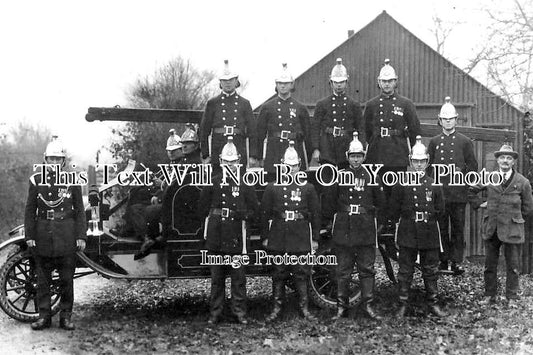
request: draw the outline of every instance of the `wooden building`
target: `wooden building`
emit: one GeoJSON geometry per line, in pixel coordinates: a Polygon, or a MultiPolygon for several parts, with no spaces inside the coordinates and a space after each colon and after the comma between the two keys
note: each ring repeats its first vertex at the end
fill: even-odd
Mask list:
{"type": "MultiPolygon", "coordinates": [[[[357,33],[350,33],[348,39],[295,79],[295,91],[293,96],[308,107],[312,113],[317,101],[330,94],[329,75],[337,58],[342,58],[350,76],[347,93],[363,104],[370,99],[378,95],[377,77],[385,58],[389,58],[399,77],[398,84],[398,92],[414,101],[421,122],[435,124],[438,112],[446,96],[450,96],[459,114],[459,125],[470,128],[457,129],[468,135],[465,131],[476,132],[476,128],[495,128],[503,130],[499,139],[484,139],[483,133],[469,136],[475,140],[475,148],[480,168],[494,169],[495,160],[492,152],[499,149],[505,139],[516,147],[521,147],[520,123],[524,114],[442,56],[391,17],[387,12],[383,12],[357,33]],[[507,136],[504,131],[510,130],[507,136]]],[[[480,213],[467,209],[468,217],[465,231],[466,249],[465,256],[484,255],[484,248],[479,231],[480,221],[480,213]]],[[[429,138],[441,129],[426,130],[424,132],[426,145],[429,138]]]]}

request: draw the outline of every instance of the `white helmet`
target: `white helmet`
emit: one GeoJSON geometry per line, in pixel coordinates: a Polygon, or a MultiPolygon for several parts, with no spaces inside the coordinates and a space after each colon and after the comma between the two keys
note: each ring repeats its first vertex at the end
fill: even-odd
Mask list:
{"type": "Polygon", "coordinates": [[[384,64],[384,65],[381,69],[378,78],[378,80],[385,80],[398,79],[398,77],[394,69],[390,64],[390,59],[385,59],[384,64]]]}
{"type": "Polygon", "coordinates": [[[342,82],[347,80],[349,76],[346,68],[342,63],[342,59],[338,58],[336,62],[336,64],[331,71],[330,80],[334,82],[342,82]]]}
{"type": "Polygon", "coordinates": [[[366,155],[366,151],[364,149],[363,145],[358,138],[358,132],[354,130],[353,135],[353,139],[350,143],[348,149],[345,153],[347,159],[350,154],[358,153],[361,154],[366,155]]]}
{"type": "Polygon", "coordinates": [[[238,74],[230,69],[229,65],[229,61],[226,59],[224,61],[224,68],[222,72],[219,77],[219,80],[228,80],[234,78],[238,78],[238,74]]]}
{"type": "Polygon", "coordinates": [[[52,139],[48,144],[46,148],[44,153],[44,157],[61,157],[65,158],[66,156],[65,150],[62,144],[59,140],[57,135],[52,135],[52,139]]]}
{"type": "Polygon", "coordinates": [[[227,142],[224,146],[221,152],[220,157],[221,160],[231,161],[235,161],[239,159],[240,159],[240,154],[239,154],[235,145],[233,142],[233,136],[228,136],[227,138],[227,142]]]}
{"type": "Polygon", "coordinates": [[[451,99],[448,95],[445,99],[445,103],[441,106],[440,112],[438,116],[440,119],[445,118],[454,118],[458,117],[458,114],[453,104],[451,104],[451,99]]]}
{"type": "Polygon", "coordinates": [[[291,165],[295,165],[300,163],[301,161],[295,148],[294,147],[295,142],[291,140],[289,143],[289,147],[287,148],[281,161],[284,164],[291,165]]]}
{"type": "Polygon", "coordinates": [[[275,80],[276,83],[290,83],[294,82],[293,76],[292,75],[289,71],[287,67],[287,63],[283,63],[282,65],[282,69],[278,75],[275,80]]]}
{"type": "Polygon", "coordinates": [[[169,151],[182,148],[182,145],[180,136],[176,133],[175,129],[170,129],[169,132],[170,136],[167,140],[166,150],[169,151]]]}
{"type": "Polygon", "coordinates": [[[422,138],[419,134],[417,137],[416,135],[416,142],[414,146],[412,148],[411,153],[409,158],[412,160],[422,160],[424,159],[429,160],[429,155],[427,154],[427,150],[425,146],[422,142],[422,138]]]}

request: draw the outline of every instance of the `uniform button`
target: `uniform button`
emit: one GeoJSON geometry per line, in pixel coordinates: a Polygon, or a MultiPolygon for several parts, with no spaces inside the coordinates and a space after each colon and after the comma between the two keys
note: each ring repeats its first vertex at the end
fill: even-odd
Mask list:
{"type": "Polygon", "coordinates": [[[379,107],[383,107],[383,104],[380,104],[379,107]]]}
{"type": "Polygon", "coordinates": [[[226,120],[225,116],[224,118],[223,116],[222,120],[226,120]]]}
{"type": "Polygon", "coordinates": [[[222,106],[225,106],[225,103],[221,103],[222,106]]]}
{"type": "Polygon", "coordinates": [[[235,102],[235,105],[238,105],[238,102],[235,102]]]}
{"type": "Polygon", "coordinates": [[[350,188],[349,191],[352,192],[353,190],[353,188],[350,188]]]}
{"type": "Polygon", "coordinates": [[[420,205],[417,203],[415,203],[415,207],[418,207],[420,205]]]}
{"type": "Polygon", "coordinates": [[[348,197],[351,199],[353,199],[353,196],[348,197]]]}
{"type": "Polygon", "coordinates": [[[334,119],[332,120],[335,122],[338,120],[334,119]]]}
{"type": "Polygon", "coordinates": [[[289,196],[285,195],[284,194],[284,198],[287,198],[289,196]]]}
{"type": "Polygon", "coordinates": [[[223,193],[222,196],[223,197],[227,196],[223,193]]]}
{"type": "Polygon", "coordinates": [[[288,203],[286,202],[283,204],[286,206],[288,206],[288,203]]]}
{"type": "Polygon", "coordinates": [[[393,100],[396,100],[396,97],[393,97],[393,100]]]}
{"type": "Polygon", "coordinates": [[[283,126],[282,125],[282,123],[279,123],[279,127],[283,126]]]}
{"type": "Polygon", "coordinates": [[[278,115],[278,118],[281,119],[283,117],[280,115],[278,115]]]}
{"type": "Polygon", "coordinates": [[[385,120],[381,119],[380,118],[380,122],[383,122],[385,120]]]}
{"type": "Polygon", "coordinates": [[[451,145],[453,146],[454,144],[452,141],[451,145]]]}
{"type": "Polygon", "coordinates": [[[224,109],[221,111],[224,113],[227,111],[224,109]]]}
{"type": "Polygon", "coordinates": [[[441,140],[445,139],[443,138],[445,137],[441,136],[441,140]]]}
{"type": "Polygon", "coordinates": [[[332,100],[335,101],[335,97],[333,95],[332,100]]]}
{"type": "MultiPolygon", "coordinates": [[[[453,148],[452,150],[449,151],[453,153],[453,148]]],[[[450,156],[450,161],[452,159],[450,156]]]]}
{"type": "Polygon", "coordinates": [[[291,100],[290,105],[293,105],[293,102],[291,100]]]}
{"type": "Polygon", "coordinates": [[[288,189],[285,187],[282,189],[285,191],[288,189]]]}
{"type": "Polygon", "coordinates": [[[281,103],[282,102],[278,101],[278,105],[281,105],[281,103]]]}
{"type": "Polygon", "coordinates": [[[333,103],[332,106],[333,107],[337,106],[333,103]]]}
{"type": "Polygon", "coordinates": [[[452,139],[455,139],[457,137],[453,136],[452,135],[452,139]]]}
{"type": "Polygon", "coordinates": [[[333,114],[336,114],[336,111],[333,111],[333,114]]]}
{"type": "Polygon", "coordinates": [[[278,108],[277,111],[281,111],[281,108],[278,108]]]}
{"type": "Polygon", "coordinates": [[[235,109],[234,112],[237,112],[239,110],[235,109]]]}
{"type": "Polygon", "coordinates": [[[414,199],[417,199],[417,196],[415,194],[414,199]]]}
{"type": "Polygon", "coordinates": [[[444,153],[444,150],[439,151],[442,153],[444,153]]]}
{"type": "Polygon", "coordinates": [[[347,100],[346,96],[345,98],[344,96],[343,100],[347,100]]]}
{"type": "Polygon", "coordinates": [[[345,111],[341,112],[344,114],[347,112],[345,111]]]}
{"type": "Polygon", "coordinates": [[[380,98],[379,101],[383,101],[383,98],[380,98]]]}
{"type": "Polygon", "coordinates": [[[444,160],[444,157],[441,157],[441,160],[444,160]]]}
{"type": "Polygon", "coordinates": [[[416,191],[416,188],[413,188],[413,191],[416,191]]]}
{"type": "Polygon", "coordinates": [[[221,99],[224,100],[225,98],[225,96],[222,96],[221,99]]]}
{"type": "MultiPolygon", "coordinates": [[[[236,99],[240,98],[236,95],[235,98],[236,99]]],[[[236,103],[237,105],[237,102],[236,103]]]]}
{"type": "Polygon", "coordinates": [[[383,111],[380,111],[380,114],[383,114],[383,111]]]}

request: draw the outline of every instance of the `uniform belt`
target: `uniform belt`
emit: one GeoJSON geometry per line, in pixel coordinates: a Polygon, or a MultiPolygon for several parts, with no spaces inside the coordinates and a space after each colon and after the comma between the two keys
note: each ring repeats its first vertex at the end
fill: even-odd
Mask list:
{"type": "Polygon", "coordinates": [[[395,129],[391,129],[386,127],[380,127],[380,128],[377,132],[378,135],[383,138],[384,137],[398,136],[402,136],[404,135],[404,131],[395,129]]]}
{"type": "Polygon", "coordinates": [[[426,211],[414,211],[414,215],[413,215],[409,218],[414,218],[414,221],[417,223],[421,222],[428,223],[426,222],[431,221],[435,220],[435,218],[434,214],[431,213],[426,211]]]}
{"type": "Polygon", "coordinates": [[[223,134],[225,136],[234,135],[238,135],[242,134],[242,130],[234,126],[230,126],[224,125],[226,126],[222,127],[213,128],[213,133],[219,134],[223,134]]]}
{"type": "Polygon", "coordinates": [[[278,217],[285,220],[286,221],[290,221],[306,219],[307,217],[307,215],[300,212],[287,210],[283,212],[280,212],[278,217]]]}
{"type": "Polygon", "coordinates": [[[344,205],[340,206],[338,212],[348,212],[349,215],[360,214],[365,214],[370,212],[369,210],[362,206],[358,204],[352,204],[348,205],[344,205]]]}
{"type": "Polygon", "coordinates": [[[335,137],[344,136],[347,134],[347,130],[343,129],[339,128],[341,127],[333,126],[335,127],[329,127],[325,128],[324,132],[331,134],[335,137]]]}
{"type": "Polygon", "coordinates": [[[219,215],[224,218],[226,218],[235,217],[236,213],[235,211],[228,208],[213,208],[210,210],[210,214],[215,215],[219,215]]]}
{"type": "Polygon", "coordinates": [[[282,131],[274,133],[273,136],[279,138],[287,140],[288,139],[294,139],[296,138],[296,134],[290,131],[286,130],[282,130],[282,131]]]}
{"type": "Polygon", "coordinates": [[[47,210],[43,210],[39,209],[37,215],[39,219],[50,220],[63,220],[71,218],[74,218],[74,211],[70,210],[66,211],[59,211],[52,209],[47,210]]]}

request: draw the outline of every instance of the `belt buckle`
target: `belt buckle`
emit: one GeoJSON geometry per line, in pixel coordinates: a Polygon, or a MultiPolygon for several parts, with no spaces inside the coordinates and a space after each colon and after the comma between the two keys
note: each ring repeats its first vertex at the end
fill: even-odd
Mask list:
{"type": "Polygon", "coordinates": [[[390,137],[390,135],[389,128],[385,127],[381,127],[380,130],[380,136],[383,137],[390,137]]]}
{"type": "Polygon", "coordinates": [[[225,125],[224,128],[225,129],[224,136],[233,136],[234,134],[234,128],[236,127],[232,126],[229,126],[225,125]]]}
{"type": "Polygon", "coordinates": [[[358,204],[350,204],[350,210],[349,214],[350,216],[354,214],[360,214],[359,207],[361,206],[358,204]]]}
{"type": "Polygon", "coordinates": [[[46,213],[46,219],[49,220],[54,220],[54,212],[56,212],[52,209],[53,210],[47,210],[46,213]]]}
{"type": "Polygon", "coordinates": [[[289,139],[289,134],[290,136],[291,131],[286,130],[282,130],[280,133],[280,138],[285,140],[289,139]]]}
{"type": "Polygon", "coordinates": [[[293,211],[287,211],[286,209],[285,214],[285,221],[294,221],[295,219],[295,212],[293,211]]]}
{"type": "Polygon", "coordinates": [[[230,209],[228,208],[222,208],[221,211],[221,217],[226,218],[228,218],[230,214],[230,209]]]}
{"type": "Polygon", "coordinates": [[[425,212],[421,212],[417,211],[415,213],[415,222],[420,222],[425,221],[425,212]]]}
{"type": "Polygon", "coordinates": [[[341,136],[341,128],[336,126],[333,127],[332,135],[335,137],[341,136]]]}

